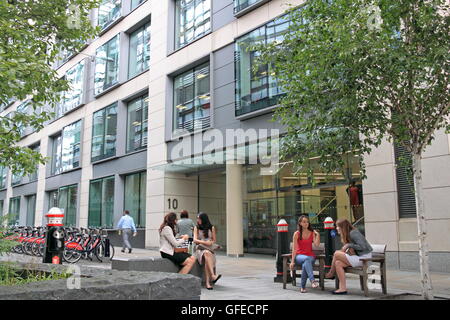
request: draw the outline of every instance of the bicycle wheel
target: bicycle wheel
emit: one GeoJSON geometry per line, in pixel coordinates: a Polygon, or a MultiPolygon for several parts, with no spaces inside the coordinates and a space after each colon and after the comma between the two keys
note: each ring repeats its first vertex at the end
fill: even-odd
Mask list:
{"type": "Polygon", "coordinates": [[[82,255],[82,253],[79,249],[77,244],[76,248],[72,249],[73,248],[64,248],[63,255],[63,259],[67,262],[72,264],[77,262],[81,259],[82,255]]]}
{"type": "Polygon", "coordinates": [[[95,254],[97,258],[100,262],[102,262],[107,259],[112,260],[112,259],[114,255],[114,247],[109,242],[109,257],[105,257],[106,245],[104,241],[103,241],[99,243],[95,249],[95,254]]]}

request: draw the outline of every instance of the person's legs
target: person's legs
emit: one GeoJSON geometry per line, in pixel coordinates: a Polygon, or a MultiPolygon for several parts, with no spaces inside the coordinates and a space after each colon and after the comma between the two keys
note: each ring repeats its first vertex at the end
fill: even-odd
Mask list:
{"type": "Polygon", "coordinates": [[[183,267],[182,268],[179,272],[181,274],[186,274],[190,272],[196,260],[197,259],[193,256],[191,256],[185,260],[182,264],[183,267]]]}
{"type": "Polygon", "coordinates": [[[338,277],[339,281],[339,289],[334,292],[343,292],[347,291],[346,284],[346,280],[344,268],[350,265],[348,264],[347,264],[341,261],[342,260],[337,260],[336,263],[336,273],[338,277]]]}
{"type": "Polygon", "coordinates": [[[307,277],[307,272],[305,269],[305,262],[306,262],[308,257],[304,255],[296,255],[295,260],[295,262],[296,264],[301,266],[301,288],[302,290],[305,289],[306,285],[307,277]]]}
{"type": "Polygon", "coordinates": [[[309,278],[312,285],[315,281],[314,277],[313,268],[315,258],[310,256],[306,256],[305,260],[303,264],[302,271],[302,287],[305,288],[307,278],[309,278]],[[303,277],[303,274],[305,274],[305,277],[303,277]]]}
{"type": "Polygon", "coordinates": [[[334,254],[330,270],[325,276],[326,278],[330,278],[335,275],[336,269],[336,262],[339,261],[340,261],[344,263],[348,266],[350,265],[345,253],[339,250],[336,250],[334,254]]]}
{"type": "Polygon", "coordinates": [[[203,255],[203,257],[205,264],[204,271],[205,269],[205,284],[207,288],[210,288],[211,286],[210,282],[212,279],[213,272],[212,271],[212,262],[211,255],[209,251],[205,251],[203,255]]]}
{"type": "Polygon", "coordinates": [[[131,233],[131,229],[123,229],[122,233],[123,241],[123,250],[127,249],[125,248],[131,249],[131,245],[129,241],[129,237],[131,233]]]}

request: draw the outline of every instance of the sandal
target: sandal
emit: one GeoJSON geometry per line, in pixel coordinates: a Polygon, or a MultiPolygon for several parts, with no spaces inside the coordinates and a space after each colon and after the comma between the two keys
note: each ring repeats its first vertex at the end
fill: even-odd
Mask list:
{"type": "Polygon", "coordinates": [[[306,289],[305,288],[301,288],[300,291],[302,293],[307,293],[306,289]]]}
{"type": "Polygon", "coordinates": [[[316,288],[319,287],[319,283],[318,285],[317,281],[313,281],[311,284],[312,288],[316,288]]]}

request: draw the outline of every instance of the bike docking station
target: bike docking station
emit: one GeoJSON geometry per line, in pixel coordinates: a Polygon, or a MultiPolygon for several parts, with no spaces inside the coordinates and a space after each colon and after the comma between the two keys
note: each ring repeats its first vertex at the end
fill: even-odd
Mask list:
{"type": "Polygon", "coordinates": [[[63,226],[64,213],[62,209],[55,207],[51,208],[46,216],[47,218],[47,229],[45,246],[45,250],[43,258],[43,263],[62,264],[63,256],[65,235],[64,231],[63,226]]]}
{"type": "Polygon", "coordinates": [[[289,244],[289,232],[288,234],[289,225],[285,219],[281,219],[277,225],[277,249],[276,268],[277,272],[274,278],[274,282],[281,283],[283,282],[283,259],[282,255],[285,254],[290,253],[289,244]]]}

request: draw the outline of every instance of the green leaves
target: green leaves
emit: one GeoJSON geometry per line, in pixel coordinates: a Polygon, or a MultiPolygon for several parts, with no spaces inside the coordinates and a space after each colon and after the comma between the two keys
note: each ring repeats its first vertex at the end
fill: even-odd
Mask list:
{"type": "Polygon", "coordinates": [[[15,1],[13,5],[5,1],[0,1],[0,106],[6,106],[11,101],[31,100],[33,112],[23,113],[18,112],[14,114],[0,116],[0,166],[8,166],[15,172],[24,172],[29,173],[34,170],[38,162],[44,163],[45,159],[36,152],[30,152],[28,148],[21,148],[16,145],[21,139],[21,129],[29,127],[37,131],[41,129],[44,123],[50,119],[50,112],[41,112],[45,108],[53,108],[60,98],[60,93],[68,89],[67,81],[59,79],[58,74],[52,67],[62,51],[79,51],[89,39],[93,39],[99,30],[91,25],[89,16],[90,10],[98,6],[100,0],[42,0],[40,1],[15,1]],[[75,23],[69,23],[75,19],[75,23]]]}
{"type": "Polygon", "coordinates": [[[449,16],[442,15],[445,1],[420,2],[409,0],[392,1],[386,0],[369,2],[361,0],[310,0],[302,8],[292,8],[288,13],[291,20],[290,30],[281,44],[260,45],[257,49],[262,52],[260,63],[270,64],[287,94],[281,101],[282,107],[276,110],[274,117],[287,127],[286,143],[282,147],[282,155],[293,159],[298,168],[304,167],[309,158],[318,157],[320,166],[328,172],[343,169],[345,155],[350,153],[361,157],[379,145],[383,139],[394,137],[396,142],[404,145],[409,152],[421,153],[432,140],[433,131],[449,125],[449,54],[449,16]],[[373,15],[378,12],[379,16],[376,20],[373,15]]]}

